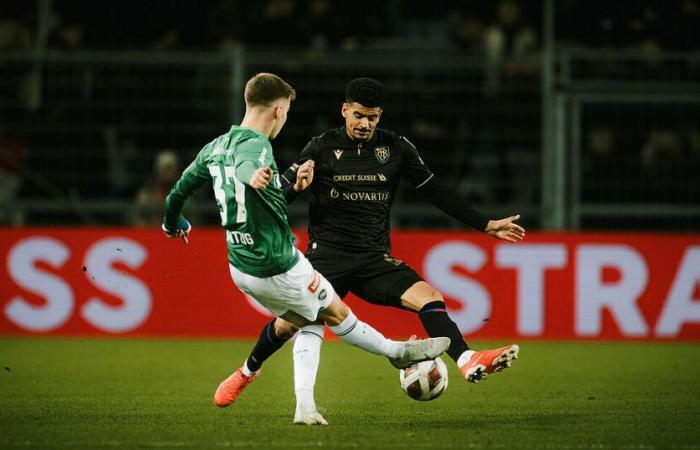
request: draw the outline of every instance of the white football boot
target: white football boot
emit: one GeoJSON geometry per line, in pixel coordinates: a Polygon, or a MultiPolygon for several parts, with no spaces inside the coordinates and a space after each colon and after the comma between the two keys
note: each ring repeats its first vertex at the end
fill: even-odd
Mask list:
{"type": "Polygon", "coordinates": [[[436,358],[449,348],[451,340],[447,337],[437,337],[425,339],[411,340],[401,342],[404,346],[404,351],[402,356],[398,358],[389,358],[392,365],[398,369],[402,369],[410,366],[415,363],[436,358]]]}
{"type": "Polygon", "coordinates": [[[325,419],[316,408],[311,410],[297,410],[295,413],[294,424],[305,425],[328,425],[328,423],[325,419]]]}

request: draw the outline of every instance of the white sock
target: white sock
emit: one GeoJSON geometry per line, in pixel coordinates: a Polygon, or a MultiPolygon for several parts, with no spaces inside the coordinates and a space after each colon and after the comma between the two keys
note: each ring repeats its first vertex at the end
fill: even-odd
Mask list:
{"type": "Polygon", "coordinates": [[[468,350],[464,352],[463,352],[458,359],[457,362],[458,367],[461,367],[468,362],[471,357],[477,352],[473,350],[468,350]]]}
{"type": "Polygon", "coordinates": [[[314,389],[317,371],[319,365],[320,355],[320,349],[323,339],[325,325],[314,324],[302,327],[295,340],[293,350],[295,392],[297,404],[296,411],[311,411],[316,410],[314,395],[314,389]]]}
{"type": "Polygon", "coordinates": [[[247,365],[247,359],[242,366],[241,368],[242,372],[245,376],[250,377],[259,372],[259,370],[254,372],[249,369],[247,365]]]}
{"type": "Polygon", "coordinates": [[[402,343],[390,340],[386,338],[380,333],[369,325],[361,321],[350,311],[348,315],[340,325],[334,326],[330,326],[331,331],[344,341],[349,344],[360,348],[371,353],[382,355],[392,358],[397,358],[403,355],[404,347],[402,343]]]}

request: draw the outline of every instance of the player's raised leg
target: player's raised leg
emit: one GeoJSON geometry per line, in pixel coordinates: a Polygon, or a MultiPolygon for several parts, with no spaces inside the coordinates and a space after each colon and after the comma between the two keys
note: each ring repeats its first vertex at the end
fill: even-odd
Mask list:
{"type": "Polygon", "coordinates": [[[519,349],[518,345],[512,344],[501,348],[472,352],[467,361],[459,366],[460,371],[467,381],[477,383],[490,374],[499,372],[507,368],[511,367],[512,360],[518,359],[519,349]]]}
{"type": "Polygon", "coordinates": [[[418,312],[420,320],[428,335],[433,337],[446,336],[450,338],[451,343],[447,353],[457,364],[466,380],[470,382],[477,383],[488,375],[494,373],[499,372],[511,366],[512,359],[517,359],[519,350],[518,345],[512,345],[498,349],[477,351],[471,350],[468,345],[455,322],[448,316],[443,296],[425,281],[419,281],[414,284],[400,296],[402,304],[405,307],[418,312]]]}
{"type": "Polygon", "coordinates": [[[334,298],[330,305],[319,312],[319,319],[323,320],[328,324],[331,331],[348,344],[358,347],[371,353],[386,356],[395,367],[400,368],[407,367],[413,363],[435,358],[444,352],[450,345],[450,338],[442,337],[405,341],[395,341],[388,339],[368,324],[358,319],[350,309],[338,296],[334,294],[334,298]]]}

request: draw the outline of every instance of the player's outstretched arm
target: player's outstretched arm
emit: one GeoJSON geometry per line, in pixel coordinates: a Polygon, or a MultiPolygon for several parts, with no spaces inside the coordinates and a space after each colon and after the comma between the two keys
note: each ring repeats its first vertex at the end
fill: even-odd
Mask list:
{"type": "Polygon", "coordinates": [[[488,218],[470,204],[467,199],[457,193],[453,186],[445,183],[433,176],[421,186],[417,187],[417,191],[438,208],[452,217],[480,231],[485,231],[489,222],[488,218]]]}
{"type": "Polygon", "coordinates": [[[516,242],[522,240],[525,236],[525,230],[520,226],[514,222],[520,218],[519,214],[498,220],[490,220],[467,202],[468,201],[455,193],[453,188],[438,180],[434,177],[418,190],[422,193],[436,206],[451,216],[471,226],[476,229],[487,233],[495,238],[512,242],[516,242]]]}
{"type": "Polygon", "coordinates": [[[185,204],[189,197],[201,187],[206,182],[210,179],[209,172],[206,167],[202,162],[206,151],[203,149],[197,157],[183,172],[180,178],[176,183],[164,201],[164,217],[162,227],[162,231],[170,238],[182,238],[185,243],[188,244],[188,236],[192,228],[190,224],[182,215],[185,204]]]}
{"type": "Polygon", "coordinates": [[[520,215],[516,215],[498,220],[489,220],[489,221],[484,231],[495,238],[512,242],[516,242],[525,238],[525,229],[514,222],[520,218],[520,215]]]}

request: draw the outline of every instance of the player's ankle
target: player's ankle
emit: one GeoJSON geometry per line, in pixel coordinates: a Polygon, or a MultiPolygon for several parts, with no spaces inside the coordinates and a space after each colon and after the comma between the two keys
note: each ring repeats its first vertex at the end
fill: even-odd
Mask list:
{"type": "Polygon", "coordinates": [[[407,351],[408,346],[407,341],[395,341],[390,339],[386,339],[385,352],[386,356],[392,359],[399,359],[404,357],[407,351]]]}
{"type": "Polygon", "coordinates": [[[260,367],[256,370],[251,370],[249,366],[249,362],[247,359],[242,366],[241,369],[242,373],[247,377],[251,377],[257,374],[260,370],[260,367]]]}
{"type": "Polygon", "coordinates": [[[299,392],[303,390],[297,390],[296,393],[297,400],[295,412],[305,412],[316,411],[316,406],[312,391],[304,392],[301,393],[301,397],[299,392]]]}

